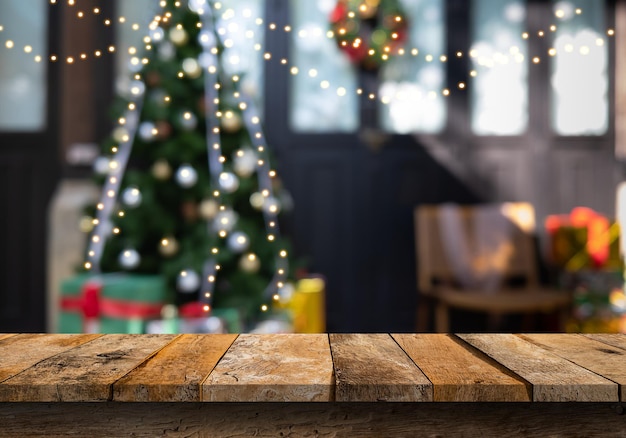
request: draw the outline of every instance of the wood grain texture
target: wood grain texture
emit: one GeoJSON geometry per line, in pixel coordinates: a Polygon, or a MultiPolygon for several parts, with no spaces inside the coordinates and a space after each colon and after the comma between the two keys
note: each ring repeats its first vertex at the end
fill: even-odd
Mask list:
{"type": "Polygon", "coordinates": [[[113,385],[113,401],[160,402],[200,401],[200,384],[204,381],[233,342],[237,336],[233,334],[223,335],[199,335],[185,334],[177,338],[152,357],[113,385]]]}
{"type": "Polygon", "coordinates": [[[95,339],[100,336],[91,334],[85,335],[73,335],[69,334],[61,335],[29,334],[19,334],[21,335],[7,336],[0,344],[0,383],[43,360],[95,339]]]}
{"type": "Polygon", "coordinates": [[[531,386],[496,364],[492,360],[471,348],[462,345],[453,335],[437,334],[394,334],[392,336],[433,384],[433,400],[445,402],[494,402],[498,401],[509,402],[531,401],[531,386]]]}
{"type": "Polygon", "coordinates": [[[172,340],[175,335],[108,335],[97,338],[92,341],[44,360],[0,384],[0,401],[36,401],[40,402],[61,401],[104,401],[112,399],[112,384],[144,361],[172,340]]]}
{"type": "Polygon", "coordinates": [[[204,401],[257,401],[287,401],[294,402],[317,401],[332,401],[333,377],[333,367],[328,338],[326,334],[306,334],[256,335],[242,334],[236,340],[203,384],[202,395],[204,401]]]}
{"type": "Polygon", "coordinates": [[[7,338],[14,336],[16,336],[16,334],[0,334],[0,341],[7,338]]]}
{"type": "Polygon", "coordinates": [[[467,334],[458,336],[503,365],[533,385],[533,401],[550,402],[565,402],[569,401],[586,402],[618,402],[618,386],[614,383],[539,347],[515,335],[507,334],[467,334]]]}
{"type": "Polygon", "coordinates": [[[613,438],[626,436],[626,423],[623,416],[617,415],[612,404],[574,403],[290,403],[113,403],[0,404],[0,434],[3,438],[46,437],[204,437],[346,437],[454,437],[480,438],[592,437],[613,438]]]}
{"type": "Polygon", "coordinates": [[[626,351],[586,337],[581,335],[567,334],[529,334],[520,336],[578,365],[621,385],[619,386],[621,400],[626,400],[626,351]]]}
{"type": "Polygon", "coordinates": [[[626,336],[623,334],[585,334],[584,336],[590,339],[592,339],[621,349],[626,350],[626,336]]]}
{"type": "Polygon", "coordinates": [[[335,391],[335,401],[357,401],[362,402],[385,401],[433,401],[433,391],[432,384],[391,337],[386,334],[331,334],[330,339],[335,371],[336,386],[335,391]]]}

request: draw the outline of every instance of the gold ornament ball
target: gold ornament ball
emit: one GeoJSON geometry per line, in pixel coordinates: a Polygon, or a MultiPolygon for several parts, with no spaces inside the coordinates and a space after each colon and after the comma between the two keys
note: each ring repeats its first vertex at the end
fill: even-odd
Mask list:
{"type": "Polygon", "coordinates": [[[171,177],[172,172],[172,168],[166,160],[161,159],[161,160],[156,161],[152,167],[152,173],[154,177],[160,180],[166,180],[171,177]]]}
{"type": "Polygon", "coordinates": [[[79,226],[80,230],[85,233],[89,233],[93,230],[94,226],[93,222],[93,218],[88,216],[85,216],[80,219],[79,226]]]}
{"type": "Polygon", "coordinates": [[[112,135],[113,139],[117,142],[121,143],[127,140],[129,135],[127,129],[122,127],[118,127],[113,130],[112,135]]]}
{"type": "Polygon", "coordinates": [[[257,273],[260,268],[260,262],[258,257],[253,253],[249,253],[242,256],[239,261],[239,265],[240,269],[246,272],[251,273],[257,273]]]}
{"type": "Polygon", "coordinates": [[[242,127],[242,120],[239,114],[231,112],[227,112],[221,119],[221,125],[224,130],[231,133],[239,131],[242,127]]]}
{"type": "Polygon", "coordinates": [[[184,29],[180,28],[172,28],[169,32],[169,38],[171,42],[178,46],[181,46],[185,44],[188,40],[188,35],[186,31],[184,29]]]}
{"type": "Polygon", "coordinates": [[[164,237],[161,241],[159,245],[159,253],[164,256],[169,257],[174,255],[178,252],[179,248],[179,244],[175,237],[171,236],[167,236],[169,237],[164,237]]]}
{"type": "Polygon", "coordinates": [[[259,192],[254,192],[250,197],[250,202],[253,207],[258,210],[260,210],[263,208],[265,201],[265,197],[259,192]]]}
{"type": "Polygon", "coordinates": [[[207,220],[212,219],[216,216],[219,210],[219,206],[218,202],[212,199],[204,199],[200,204],[200,214],[202,218],[207,220]]]}

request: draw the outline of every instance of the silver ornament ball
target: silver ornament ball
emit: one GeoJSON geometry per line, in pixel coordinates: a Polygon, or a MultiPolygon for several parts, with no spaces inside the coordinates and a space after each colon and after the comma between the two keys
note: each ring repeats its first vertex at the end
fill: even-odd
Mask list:
{"type": "Polygon", "coordinates": [[[224,191],[228,193],[232,193],[236,191],[239,187],[239,180],[233,173],[229,172],[222,172],[219,177],[219,185],[224,191]]]}
{"type": "Polygon", "coordinates": [[[175,177],[178,184],[185,188],[193,187],[196,183],[198,178],[197,172],[190,164],[186,164],[179,167],[176,173],[175,177]]]}
{"type": "Polygon", "coordinates": [[[138,252],[134,249],[129,248],[121,252],[118,258],[120,265],[125,269],[131,270],[135,268],[139,265],[140,261],[140,256],[138,252]]]}
{"type": "Polygon", "coordinates": [[[229,235],[227,242],[228,247],[234,252],[240,253],[248,249],[250,242],[248,237],[246,233],[238,231],[229,235]]]}
{"type": "Polygon", "coordinates": [[[151,141],[155,139],[156,133],[156,127],[154,123],[150,122],[142,122],[139,126],[138,133],[140,138],[145,141],[151,141]]]}
{"type": "Polygon", "coordinates": [[[176,284],[178,290],[184,293],[191,293],[197,290],[200,286],[200,278],[199,274],[195,271],[191,269],[185,269],[179,273],[176,284]]]}
{"type": "Polygon", "coordinates": [[[140,190],[135,186],[131,186],[124,189],[122,195],[122,199],[123,203],[129,207],[136,207],[140,205],[142,200],[142,196],[140,190]]]}

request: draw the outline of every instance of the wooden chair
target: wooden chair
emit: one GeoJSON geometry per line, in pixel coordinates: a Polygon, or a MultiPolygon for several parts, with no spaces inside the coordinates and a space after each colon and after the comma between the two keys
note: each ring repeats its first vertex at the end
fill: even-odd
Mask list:
{"type": "MultiPolygon", "coordinates": [[[[450,308],[455,308],[481,312],[491,315],[494,321],[504,314],[524,314],[549,313],[560,311],[562,327],[571,299],[569,293],[539,286],[534,235],[535,227],[535,215],[533,205],[526,203],[500,203],[500,210],[505,217],[512,222],[509,233],[510,242],[507,246],[507,263],[500,268],[500,285],[495,291],[469,290],[462,288],[446,254],[449,250],[441,239],[441,207],[436,205],[425,205],[416,207],[415,211],[418,287],[421,297],[418,309],[417,330],[421,332],[427,331],[429,326],[430,302],[435,304],[435,332],[446,333],[450,331],[449,312],[450,308]]],[[[458,216],[462,232],[469,248],[475,245],[472,222],[476,214],[476,206],[458,206],[458,216]]]]}

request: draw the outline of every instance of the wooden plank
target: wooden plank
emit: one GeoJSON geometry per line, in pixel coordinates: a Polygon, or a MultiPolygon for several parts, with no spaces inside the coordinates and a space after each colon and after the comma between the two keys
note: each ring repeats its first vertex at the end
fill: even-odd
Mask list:
{"type": "Polygon", "coordinates": [[[596,373],[620,385],[620,394],[621,400],[626,400],[626,351],[586,337],[581,335],[569,334],[527,334],[520,336],[580,366],[596,373]]]}
{"type": "Polygon", "coordinates": [[[595,340],[621,349],[626,350],[626,334],[585,334],[584,336],[595,340]]]}
{"type": "Polygon", "coordinates": [[[0,384],[0,401],[27,401],[40,402],[63,401],[104,401],[112,399],[112,384],[144,361],[150,356],[171,341],[176,335],[106,335],[70,350],[44,360],[0,384]]]}
{"type": "Polygon", "coordinates": [[[394,334],[393,337],[426,376],[434,384],[433,400],[447,402],[523,402],[531,401],[531,386],[486,356],[472,348],[461,344],[453,335],[441,334],[394,334]]]}
{"type": "Polygon", "coordinates": [[[203,384],[203,401],[281,401],[285,402],[320,401],[332,401],[333,377],[333,369],[328,336],[324,334],[305,334],[257,335],[244,334],[239,336],[203,384]]]}
{"type": "Polygon", "coordinates": [[[390,336],[386,334],[330,334],[330,340],[335,370],[336,388],[335,397],[336,401],[356,401],[361,402],[384,401],[433,401],[433,391],[432,384],[390,336]]]}
{"type": "Polygon", "coordinates": [[[0,341],[7,338],[14,336],[16,336],[16,334],[0,334],[0,341]]]}
{"type": "Polygon", "coordinates": [[[95,339],[101,335],[88,334],[84,335],[68,334],[49,335],[43,334],[21,334],[13,336],[7,336],[0,345],[0,383],[43,360],[55,355],[71,349],[95,339]]]}
{"type": "Polygon", "coordinates": [[[613,402],[618,401],[618,386],[614,383],[564,359],[517,336],[509,334],[466,334],[458,336],[503,365],[533,385],[533,401],[550,402],[565,402],[569,401],[588,402],[613,402]]]}
{"type": "Polygon", "coordinates": [[[545,437],[590,437],[614,438],[626,436],[626,421],[609,404],[601,403],[49,403],[18,403],[14,404],[0,404],[0,434],[1,438],[48,437],[163,437],[349,437],[478,437],[482,438],[545,437]]]}
{"type": "Polygon", "coordinates": [[[200,385],[207,377],[237,337],[235,334],[197,335],[186,334],[179,337],[161,350],[155,355],[113,385],[113,401],[144,402],[148,401],[153,402],[157,401],[164,402],[200,401],[200,385]]]}

